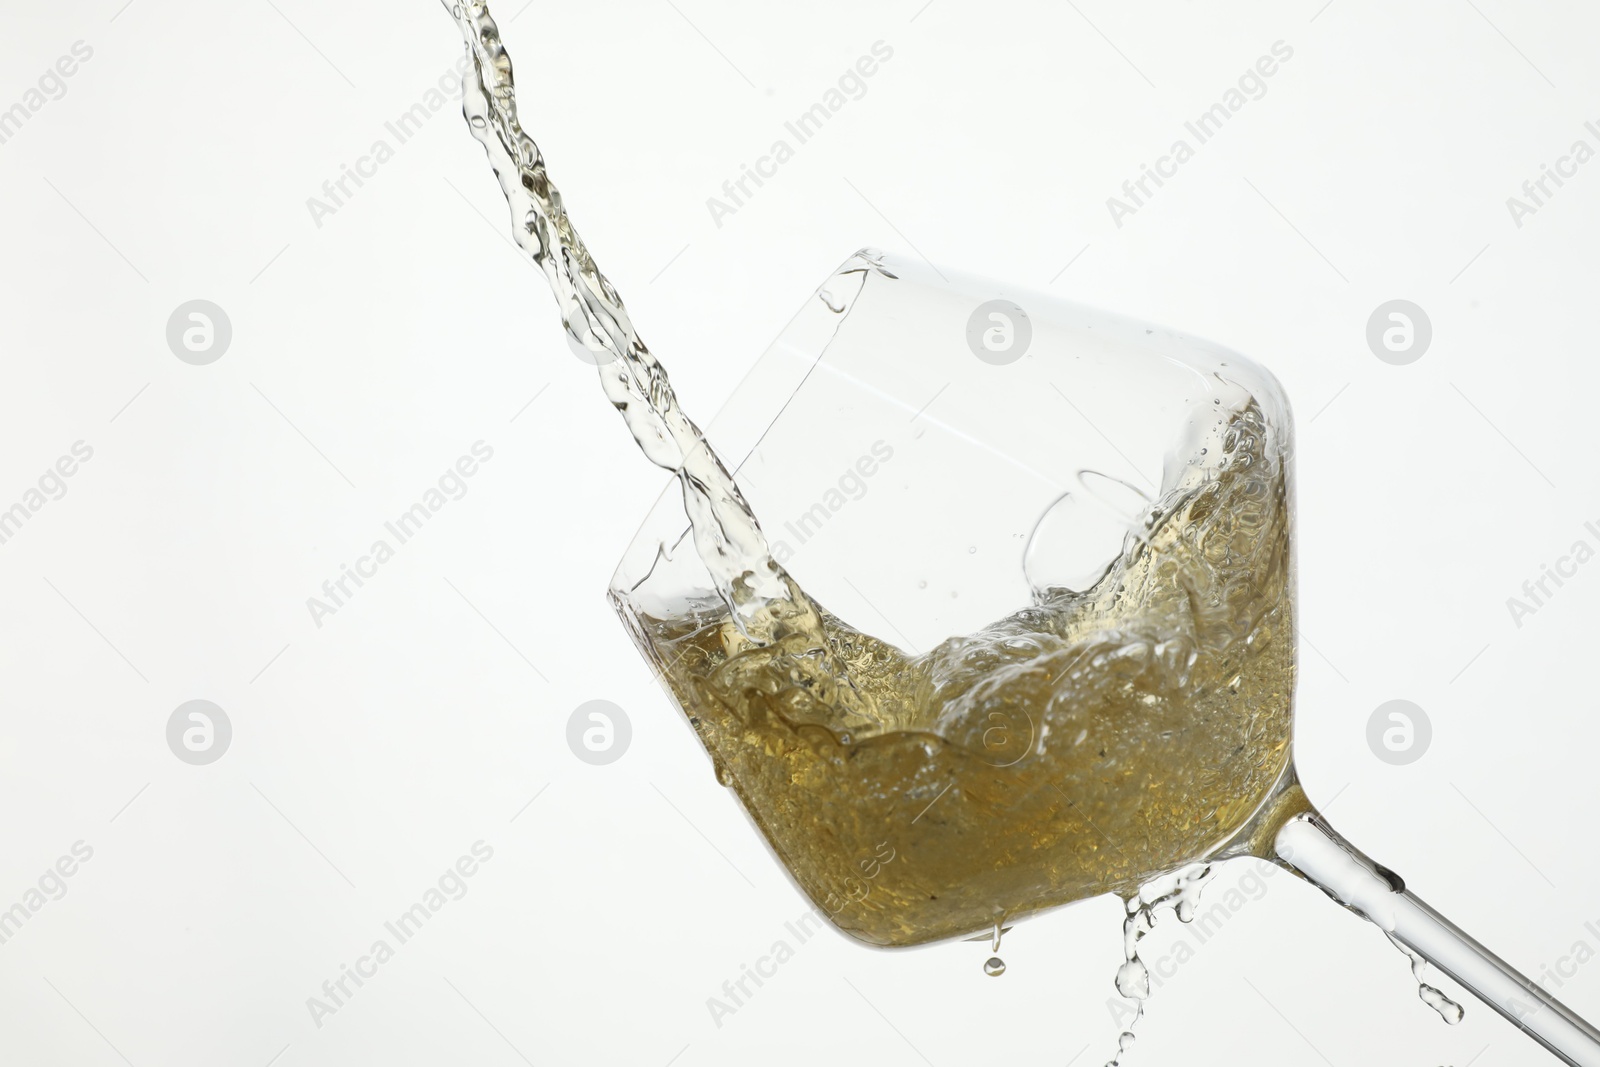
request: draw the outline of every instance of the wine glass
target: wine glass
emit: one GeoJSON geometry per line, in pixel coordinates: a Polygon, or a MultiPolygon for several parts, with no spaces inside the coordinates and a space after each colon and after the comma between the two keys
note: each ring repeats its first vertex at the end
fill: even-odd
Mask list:
{"type": "Polygon", "coordinates": [[[854,254],[815,291],[713,420],[707,438],[727,460],[778,561],[834,622],[834,649],[879,691],[878,714],[851,719],[848,702],[809,691],[809,676],[749,666],[695,550],[676,486],[665,491],[621,561],[609,594],[630,633],[794,882],[841,932],[889,948],[996,931],[1020,917],[1108,891],[1148,905],[1151,885],[1183,885],[1198,865],[1250,854],[1280,862],[1376,925],[1417,958],[1428,960],[1570,1064],[1600,1067],[1600,1033],[1420,901],[1394,872],[1361,855],[1316,811],[1296,781],[1291,745],[1295,658],[1292,418],[1281,388],[1267,372],[1233,353],[1179,333],[867,250],[854,254]]]}

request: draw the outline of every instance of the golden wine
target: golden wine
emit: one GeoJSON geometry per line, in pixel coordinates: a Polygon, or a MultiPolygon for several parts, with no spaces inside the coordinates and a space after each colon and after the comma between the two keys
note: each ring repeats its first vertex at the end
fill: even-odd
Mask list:
{"type": "MultiPolygon", "coordinates": [[[[803,890],[843,931],[874,945],[903,946],[988,930],[1027,913],[1110,891],[1128,896],[1156,876],[1214,855],[1239,838],[1289,774],[1291,709],[1295,670],[1289,488],[1284,457],[1255,403],[1218,421],[1211,442],[1222,449],[1148,512],[1105,575],[1085,592],[1051,589],[1037,595],[1035,606],[913,657],[814,606],[822,636],[794,623],[760,628],[785,635],[762,645],[745,636],[721,603],[705,602],[678,618],[628,617],[636,639],[688,715],[724,783],[732,787],[803,890]]],[[[766,610],[796,612],[789,600],[766,610]]]]}

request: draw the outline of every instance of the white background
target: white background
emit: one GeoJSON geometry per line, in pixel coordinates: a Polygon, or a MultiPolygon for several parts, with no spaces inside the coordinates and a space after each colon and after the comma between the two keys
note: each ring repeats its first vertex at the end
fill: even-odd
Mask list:
{"type": "MultiPolygon", "coordinates": [[[[563,339],[542,281],[503,238],[504,204],[452,101],[319,228],[306,203],[427,92],[461,52],[454,27],[435,3],[100,1],[8,7],[0,34],[0,109],[82,39],[94,55],[0,150],[5,391],[0,396],[0,507],[10,507],[78,439],[95,454],[1,550],[0,908],[10,907],[79,839],[95,854],[0,952],[0,1061],[33,1065],[549,1064],[1102,1063],[1112,1051],[1118,903],[1104,898],[1035,919],[1007,937],[1005,977],[984,977],[985,944],[875,953],[826,932],[719,1028],[705,1005],[806,908],[645,670],[602,597],[610,571],[667,477],[644,461],[563,339]],[[393,562],[318,629],[306,602],[480,438],[495,457],[393,562]],[[479,839],[495,850],[468,887],[320,1028],[305,1005],[479,839]],[[628,710],[633,746],[610,767],[581,764],[564,742],[571,710],[600,697],[628,710]],[[186,766],[164,742],[172,709],[200,697],[226,708],[235,737],[220,762],[186,766]],[[172,309],[201,297],[232,318],[232,347],[209,367],[180,363],[164,340],[172,309]]],[[[1600,118],[1591,46],[1600,25],[1581,4],[1469,0],[1107,4],[953,0],[751,5],[719,0],[512,4],[498,10],[520,79],[524,115],[579,226],[694,414],[707,419],[813,286],[855,247],[872,244],[1187,329],[1252,355],[1279,375],[1298,410],[1303,637],[1297,756],[1309,791],[1341,829],[1464,927],[1532,974],[1598,937],[1593,660],[1600,563],[1585,568],[1518,628],[1505,602],[1600,520],[1593,461],[1595,253],[1600,164],[1589,165],[1518,228],[1504,202],[1600,118]],[[1280,39],[1295,55],[1147,206],[1115,227],[1104,203],[1280,39]],[[720,229],[705,204],[880,39],[895,52],[855,100],[720,229]],[[1380,363],[1363,337],[1372,309],[1394,297],[1416,301],[1433,320],[1433,346],[1409,367],[1380,363]],[[1368,715],[1394,697],[1426,708],[1435,739],[1420,762],[1392,768],[1366,747],[1368,715]]],[[[1418,1002],[1403,960],[1378,934],[1281,873],[1158,990],[1129,1063],[1553,1063],[1475,1001],[1452,1030],[1418,1002]]],[[[1584,963],[1559,994],[1600,1017],[1600,964],[1584,963]]],[[[1180,935],[1169,922],[1146,942],[1155,958],[1180,935]]]]}

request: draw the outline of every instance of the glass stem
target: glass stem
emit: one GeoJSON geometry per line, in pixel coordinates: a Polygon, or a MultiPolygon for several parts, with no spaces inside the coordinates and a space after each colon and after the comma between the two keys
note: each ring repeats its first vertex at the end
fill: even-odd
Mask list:
{"type": "Polygon", "coordinates": [[[1600,1032],[1407,890],[1400,876],[1368,858],[1332,829],[1320,815],[1313,812],[1294,816],[1275,835],[1273,860],[1317,886],[1342,905],[1376,924],[1393,938],[1417,953],[1572,1067],[1600,1067],[1600,1032]]]}

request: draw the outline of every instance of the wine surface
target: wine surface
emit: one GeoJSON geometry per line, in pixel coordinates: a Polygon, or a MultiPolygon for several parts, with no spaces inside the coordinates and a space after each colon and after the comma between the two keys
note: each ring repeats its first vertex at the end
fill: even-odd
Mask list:
{"type": "Polygon", "coordinates": [[[1175,490],[1154,508],[1104,577],[1087,591],[1043,590],[1031,605],[971,635],[952,637],[925,654],[912,656],[818,608],[829,657],[814,656],[806,633],[761,646],[745,637],[717,604],[701,604],[681,618],[632,618],[639,639],[712,755],[720,780],[734,788],[800,885],[840,928],[875,945],[906,945],[982,931],[1032,911],[1107,892],[1128,896],[1154,877],[1224,850],[1274,794],[1288,770],[1295,667],[1288,502],[1282,460],[1270,455],[1259,411],[1253,407],[1219,423],[1211,447],[1226,450],[1220,472],[1175,490]]]}

